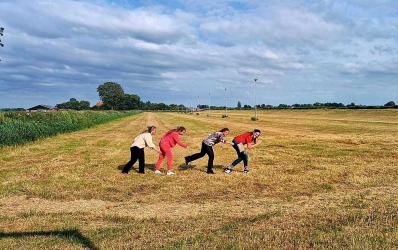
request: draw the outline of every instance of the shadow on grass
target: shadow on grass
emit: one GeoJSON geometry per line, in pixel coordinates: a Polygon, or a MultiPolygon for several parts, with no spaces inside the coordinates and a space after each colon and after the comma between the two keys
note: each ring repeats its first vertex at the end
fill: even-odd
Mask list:
{"type": "MultiPolygon", "coordinates": [[[[180,165],[179,165],[178,169],[181,171],[191,170],[201,172],[207,172],[207,165],[205,166],[197,167],[197,166],[193,164],[191,165],[182,164],[180,165]]],[[[221,165],[214,165],[213,168],[215,170],[224,170],[225,166],[221,165]]]]}
{"type": "MultiPolygon", "coordinates": [[[[145,170],[148,170],[155,171],[156,167],[155,168],[155,164],[145,164],[145,170]]],[[[130,171],[135,170],[133,171],[138,172],[138,163],[136,163],[130,171]],[[137,167],[134,166],[137,164],[137,167]]],[[[117,169],[121,171],[122,171],[125,165],[124,163],[123,165],[121,165],[117,166],[117,169]]]]}
{"type": "Polygon", "coordinates": [[[0,239],[7,238],[14,238],[14,239],[18,238],[33,237],[37,236],[58,237],[64,238],[70,241],[75,241],[82,245],[85,248],[95,250],[99,249],[99,248],[95,246],[93,242],[88,238],[83,235],[79,230],[75,229],[70,229],[68,230],[44,231],[22,232],[11,232],[7,233],[3,232],[0,232],[0,239]]]}

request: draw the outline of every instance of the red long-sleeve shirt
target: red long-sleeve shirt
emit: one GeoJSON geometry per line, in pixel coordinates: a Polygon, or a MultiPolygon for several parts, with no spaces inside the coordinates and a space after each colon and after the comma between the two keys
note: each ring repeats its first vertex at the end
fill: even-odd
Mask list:
{"type": "Polygon", "coordinates": [[[161,138],[160,143],[161,144],[165,144],[171,147],[173,147],[177,144],[181,146],[182,147],[187,148],[187,144],[184,143],[180,141],[180,136],[178,132],[170,132],[172,133],[167,133],[161,138]]]}

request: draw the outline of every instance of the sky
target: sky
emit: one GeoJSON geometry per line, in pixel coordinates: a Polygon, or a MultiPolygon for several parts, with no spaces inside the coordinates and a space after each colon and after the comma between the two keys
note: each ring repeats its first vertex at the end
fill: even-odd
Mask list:
{"type": "Polygon", "coordinates": [[[138,94],[144,101],[185,104],[192,107],[199,103],[206,104],[235,106],[238,101],[250,105],[254,105],[254,96],[258,104],[337,102],[373,105],[382,105],[391,100],[398,102],[398,1],[393,0],[231,0],[60,0],[0,0],[0,26],[6,28],[2,40],[5,45],[0,52],[0,107],[28,107],[38,104],[54,105],[75,98],[89,101],[94,105],[99,99],[96,87],[106,81],[119,82],[127,93],[138,94]],[[255,87],[253,79],[258,79],[255,87]]]}

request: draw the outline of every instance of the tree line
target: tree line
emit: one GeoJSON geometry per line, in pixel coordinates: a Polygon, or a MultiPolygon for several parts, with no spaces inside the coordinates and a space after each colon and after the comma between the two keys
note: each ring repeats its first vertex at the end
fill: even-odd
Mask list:
{"type": "Polygon", "coordinates": [[[56,107],[60,109],[85,110],[91,109],[100,110],[186,110],[187,108],[183,105],[159,103],[153,103],[149,101],[143,102],[139,96],[135,94],[129,94],[125,92],[121,85],[115,82],[107,82],[102,84],[97,87],[97,91],[102,102],[90,108],[90,103],[87,101],[79,101],[72,97],[68,102],[57,104],[56,107]]]}
{"type": "MultiPolygon", "coordinates": [[[[97,91],[102,102],[91,107],[90,102],[82,100],[80,101],[72,97],[69,101],[55,105],[60,109],[83,110],[87,110],[91,109],[98,110],[159,110],[163,111],[167,110],[174,111],[185,111],[189,109],[182,104],[153,103],[149,101],[143,102],[139,96],[135,94],[129,94],[125,92],[121,85],[115,82],[105,82],[97,87],[97,91]]],[[[294,104],[290,105],[286,104],[273,105],[265,104],[260,104],[256,105],[256,109],[317,109],[321,108],[338,109],[369,109],[392,108],[398,108],[398,107],[394,101],[390,101],[382,106],[378,106],[358,105],[354,103],[347,104],[331,102],[323,103],[318,102],[311,104],[294,104]]],[[[245,110],[249,110],[254,108],[254,106],[244,104],[244,106],[239,100],[236,107],[227,107],[228,109],[245,110]]],[[[209,109],[208,105],[199,104],[196,108],[200,110],[204,110],[209,109]]],[[[224,106],[210,106],[210,109],[216,110],[221,110],[227,108],[224,106]]]]}
{"type": "MultiPolygon", "coordinates": [[[[376,105],[360,105],[352,103],[346,105],[342,103],[338,103],[332,102],[323,103],[317,102],[313,104],[291,104],[293,105],[285,104],[274,105],[264,104],[260,104],[256,105],[256,109],[325,109],[323,108],[332,109],[377,109],[394,108],[398,108],[398,105],[393,101],[388,101],[384,106],[376,105]]],[[[254,106],[245,104],[243,105],[239,100],[236,107],[227,107],[228,109],[243,110],[249,110],[254,108],[254,106]]],[[[210,109],[217,110],[221,110],[227,108],[224,106],[211,106],[210,109]]],[[[198,109],[209,109],[209,105],[198,105],[198,109]]]]}

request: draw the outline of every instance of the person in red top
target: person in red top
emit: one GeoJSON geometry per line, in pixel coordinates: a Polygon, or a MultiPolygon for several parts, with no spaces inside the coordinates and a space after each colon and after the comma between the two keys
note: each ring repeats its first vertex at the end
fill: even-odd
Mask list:
{"type": "Polygon", "coordinates": [[[160,167],[164,159],[164,157],[167,157],[167,166],[168,170],[167,175],[175,175],[172,171],[173,158],[173,154],[171,149],[177,145],[177,144],[184,148],[188,148],[187,144],[184,143],[180,141],[180,135],[182,135],[186,133],[186,129],[183,127],[179,127],[176,129],[174,129],[167,132],[161,139],[159,144],[161,153],[159,154],[159,158],[156,164],[156,169],[155,174],[161,174],[160,169],[160,167]]]}
{"type": "Polygon", "coordinates": [[[236,151],[238,156],[238,158],[227,167],[224,171],[225,173],[230,174],[236,165],[239,164],[242,160],[244,163],[244,172],[247,173],[249,172],[248,159],[248,154],[246,150],[245,149],[244,145],[247,145],[247,149],[251,149],[260,144],[261,143],[257,143],[257,138],[261,135],[261,131],[259,129],[256,129],[252,132],[247,132],[237,136],[233,139],[233,147],[236,151]]]}

